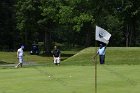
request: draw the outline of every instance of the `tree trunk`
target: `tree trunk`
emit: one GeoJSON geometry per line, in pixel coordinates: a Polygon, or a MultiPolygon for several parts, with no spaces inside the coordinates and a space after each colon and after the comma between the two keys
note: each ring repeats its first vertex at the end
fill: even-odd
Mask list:
{"type": "Polygon", "coordinates": [[[129,45],[129,34],[127,32],[126,37],[126,47],[130,46],[129,45]]]}
{"type": "MultiPolygon", "coordinates": [[[[27,49],[28,47],[28,33],[26,29],[25,30],[25,38],[24,42],[25,44],[27,49]]],[[[23,42],[19,42],[22,43],[23,43],[23,42]]]]}
{"type": "Polygon", "coordinates": [[[132,46],[132,35],[133,37],[132,29],[132,25],[130,23],[130,29],[129,42],[129,47],[132,46]]]}
{"type": "Polygon", "coordinates": [[[86,38],[85,47],[89,47],[91,44],[91,42],[92,32],[88,29],[86,34],[86,38]]]}
{"type": "Polygon", "coordinates": [[[133,46],[136,46],[136,37],[137,39],[136,30],[136,18],[134,16],[132,20],[133,32],[133,46]]]}
{"type": "Polygon", "coordinates": [[[127,25],[127,29],[125,30],[127,30],[125,34],[126,40],[126,47],[130,46],[129,45],[129,25],[127,25]]]}
{"type": "Polygon", "coordinates": [[[44,42],[45,52],[46,54],[50,54],[51,52],[51,36],[49,31],[47,29],[45,32],[45,38],[44,42]]]}

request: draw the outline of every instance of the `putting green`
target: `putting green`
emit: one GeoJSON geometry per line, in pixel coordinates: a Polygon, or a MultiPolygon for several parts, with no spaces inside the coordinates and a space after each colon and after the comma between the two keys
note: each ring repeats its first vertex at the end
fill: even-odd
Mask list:
{"type": "MultiPolygon", "coordinates": [[[[52,67],[44,66],[33,66],[31,67],[22,68],[16,69],[12,68],[4,69],[0,68],[0,93],[57,93],[94,93],[95,88],[94,84],[95,80],[94,76],[95,72],[94,70],[94,66],[62,66],[58,67],[56,66],[52,67]]],[[[140,65],[98,65],[97,77],[98,83],[97,85],[98,93],[139,93],[140,91],[139,89],[140,85],[140,73],[139,75],[140,69],[140,65]]]]}

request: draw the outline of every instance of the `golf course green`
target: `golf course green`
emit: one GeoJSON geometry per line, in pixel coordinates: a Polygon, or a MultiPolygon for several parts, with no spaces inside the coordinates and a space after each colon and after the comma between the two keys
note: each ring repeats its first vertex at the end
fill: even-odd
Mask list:
{"type": "MultiPolygon", "coordinates": [[[[25,53],[25,58],[24,56],[25,62],[29,65],[26,65],[22,68],[17,68],[19,69],[14,68],[14,65],[18,62],[16,58],[16,52],[0,52],[0,86],[0,93],[95,93],[95,69],[93,57],[95,54],[97,49],[93,47],[89,47],[78,52],[72,51],[74,52],[62,51],[62,58],[62,59],[66,59],[62,61],[60,66],[55,66],[52,62],[52,57],[32,55],[25,53]],[[69,57],[63,56],[63,55],[68,53],[72,56],[69,57]]],[[[125,48],[121,47],[108,47],[106,51],[106,61],[104,65],[100,65],[99,63],[98,56],[97,59],[98,64],[97,67],[97,93],[140,93],[140,88],[139,90],[140,84],[140,56],[140,48],[136,47],[125,48]]]]}

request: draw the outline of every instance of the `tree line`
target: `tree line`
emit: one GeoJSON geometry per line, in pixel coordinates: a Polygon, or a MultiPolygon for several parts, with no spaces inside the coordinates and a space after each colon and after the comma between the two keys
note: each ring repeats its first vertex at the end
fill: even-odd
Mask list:
{"type": "Polygon", "coordinates": [[[59,43],[60,45],[64,45],[68,47],[82,46],[83,47],[95,46],[95,26],[97,25],[109,31],[112,35],[109,46],[125,46],[129,47],[134,46],[140,46],[140,17],[139,19],[140,13],[140,2],[137,0],[1,0],[0,3],[0,50],[12,50],[16,49],[19,43],[24,43],[29,50],[33,42],[39,43],[37,42],[43,42],[44,46],[44,52],[49,53],[51,49],[54,44],[59,43]]]}

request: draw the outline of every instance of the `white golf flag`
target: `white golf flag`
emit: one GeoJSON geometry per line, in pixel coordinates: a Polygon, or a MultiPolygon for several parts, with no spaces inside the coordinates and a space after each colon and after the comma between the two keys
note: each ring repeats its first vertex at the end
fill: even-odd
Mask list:
{"type": "Polygon", "coordinates": [[[111,34],[102,28],[97,26],[96,27],[95,40],[108,44],[109,42],[109,40],[111,36],[111,34]]]}

